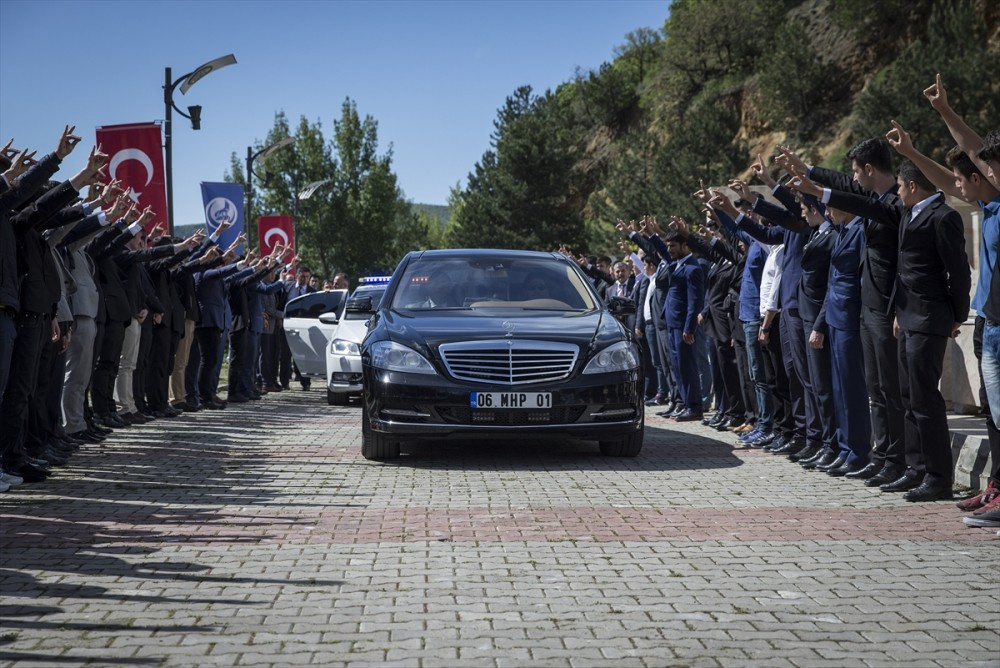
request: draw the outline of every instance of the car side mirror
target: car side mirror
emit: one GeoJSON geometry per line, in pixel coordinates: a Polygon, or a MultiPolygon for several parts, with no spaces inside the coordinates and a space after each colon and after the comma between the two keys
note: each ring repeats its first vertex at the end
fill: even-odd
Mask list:
{"type": "Polygon", "coordinates": [[[330,325],[334,325],[339,323],[339,318],[336,312],[326,312],[321,314],[320,314],[318,318],[321,323],[330,325]]]}
{"type": "Polygon", "coordinates": [[[608,300],[607,305],[608,309],[615,318],[622,318],[636,313],[636,306],[633,300],[625,297],[612,296],[608,300]]]}

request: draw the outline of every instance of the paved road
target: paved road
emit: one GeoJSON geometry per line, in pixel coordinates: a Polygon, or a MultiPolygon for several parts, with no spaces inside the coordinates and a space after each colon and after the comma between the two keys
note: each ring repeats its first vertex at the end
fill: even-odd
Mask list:
{"type": "Polygon", "coordinates": [[[447,443],[409,447],[397,464],[368,463],[359,456],[358,407],[330,408],[316,390],[267,396],[264,401],[129,429],[81,452],[49,482],[1,494],[2,538],[0,545],[0,665],[219,666],[763,666],[1000,666],[1000,540],[992,530],[966,528],[950,503],[914,505],[846,481],[806,472],[782,458],[736,448],[699,425],[672,427],[650,413],[645,450],[634,460],[602,459],[595,445],[581,442],[447,443]]]}

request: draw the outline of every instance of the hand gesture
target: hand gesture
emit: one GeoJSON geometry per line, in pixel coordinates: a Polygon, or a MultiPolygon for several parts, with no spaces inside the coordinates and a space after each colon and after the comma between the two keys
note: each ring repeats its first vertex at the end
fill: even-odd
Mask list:
{"type": "Polygon", "coordinates": [[[216,231],[220,235],[230,228],[233,223],[230,219],[224,218],[219,224],[216,231]]]}
{"type": "Polygon", "coordinates": [[[662,230],[658,224],[655,216],[648,216],[646,223],[647,227],[647,231],[651,234],[662,235],[662,230]]]}
{"type": "Polygon", "coordinates": [[[783,167],[789,173],[795,175],[806,175],[808,172],[808,167],[804,161],[789,147],[779,145],[778,148],[781,153],[776,159],[779,165],[783,167]]]}
{"type": "Polygon", "coordinates": [[[33,165],[37,162],[32,158],[38,151],[30,151],[24,148],[16,157],[12,162],[11,166],[4,174],[8,181],[10,183],[28,170],[33,165]]]}
{"type": "Polygon", "coordinates": [[[203,254],[200,260],[200,264],[207,264],[215,260],[221,256],[221,250],[216,246],[212,246],[203,254]]]}
{"type": "Polygon", "coordinates": [[[626,225],[622,219],[618,219],[615,224],[615,227],[619,235],[623,238],[628,238],[628,231],[626,225]]]}
{"type": "Polygon", "coordinates": [[[886,138],[891,146],[899,153],[904,156],[911,156],[915,151],[909,133],[905,131],[899,123],[894,118],[891,122],[893,128],[886,133],[886,138]]]}
{"type": "Polygon", "coordinates": [[[923,91],[923,95],[927,98],[933,108],[940,113],[949,109],[947,97],[940,73],[936,74],[935,83],[928,87],[923,91]]]}
{"type": "Polygon", "coordinates": [[[732,218],[738,217],[739,213],[731,200],[720,192],[716,191],[712,191],[712,196],[709,202],[711,207],[719,209],[723,211],[732,218]]]}
{"type": "MultiPolygon", "coordinates": [[[[155,218],[155,214],[151,207],[147,206],[143,211],[138,221],[140,225],[144,227],[155,218]]],[[[158,222],[150,231],[150,237],[161,236],[165,233],[165,229],[162,227],[162,223],[158,222]]]]}
{"type": "Polygon", "coordinates": [[[124,216],[125,222],[129,224],[136,222],[139,218],[141,214],[138,210],[136,202],[129,200],[129,207],[124,216]]]}
{"type": "Polygon", "coordinates": [[[747,183],[739,179],[734,179],[729,182],[729,187],[739,194],[741,198],[752,203],[756,198],[756,196],[749,187],[747,183]]]}
{"type": "MultiPolygon", "coordinates": [[[[165,230],[162,226],[162,223],[159,222],[150,229],[148,237],[150,241],[154,241],[159,238],[165,235],[165,230]]],[[[145,218],[145,211],[143,217],[140,221],[142,222],[145,218]]],[[[152,218],[152,212],[150,211],[151,215],[149,219],[150,221],[152,218]]]]}
{"type": "Polygon", "coordinates": [[[107,216],[108,220],[113,221],[118,221],[127,213],[132,202],[125,194],[117,199],[111,209],[108,211],[107,216]]]}
{"type": "Polygon", "coordinates": [[[804,176],[794,176],[787,184],[788,187],[797,191],[817,197],[821,197],[823,192],[822,188],[821,188],[807,177],[803,175],[804,176]]]}
{"type": "Polygon", "coordinates": [[[102,204],[106,206],[113,202],[125,192],[122,188],[118,180],[113,180],[105,186],[101,196],[102,204]]]}
{"type": "Polygon", "coordinates": [[[61,136],[55,152],[61,161],[70,154],[81,140],[81,137],[74,135],[75,126],[70,126],[66,125],[64,131],[61,136]]]}
{"type": "Polygon", "coordinates": [[[701,201],[707,203],[711,198],[711,194],[708,189],[704,185],[703,180],[699,179],[699,189],[692,194],[701,201]]]}
{"type": "Polygon", "coordinates": [[[751,168],[757,178],[763,183],[769,187],[773,188],[777,183],[768,171],[764,162],[760,154],[758,154],[756,161],[752,163],[751,168]]]}
{"type": "Polygon", "coordinates": [[[617,244],[621,251],[627,254],[630,253],[630,249],[626,241],[620,239],[617,244]]]}
{"type": "Polygon", "coordinates": [[[673,216],[669,225],[670,229],[675,231],[682,236],[686,238],[690,235],[690,228],[686,221],[682,218],[673,216]]]}
{"type": "Polygon", "coordinates": [[[12,148],[14,140],[12,137],[0,150],[0,156],[7,157],[5,158],[11,159],[19,153],[18,149],[12,148]]]}

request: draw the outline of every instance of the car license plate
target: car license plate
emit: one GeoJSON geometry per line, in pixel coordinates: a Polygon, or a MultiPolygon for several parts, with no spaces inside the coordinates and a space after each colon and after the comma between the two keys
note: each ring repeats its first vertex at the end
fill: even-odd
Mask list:
{"type": "Polygon", "coordinates": [[[471,392],[470,397],[470,408],[512,409],[548,409],[552,407],[551,398],[551,393],[545,392],[471,392]]]}

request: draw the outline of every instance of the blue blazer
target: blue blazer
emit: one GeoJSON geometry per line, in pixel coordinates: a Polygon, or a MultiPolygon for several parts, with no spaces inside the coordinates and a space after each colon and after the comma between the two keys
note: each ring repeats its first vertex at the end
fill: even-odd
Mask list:
{"type": "Polygon", "coordinates": [[[237,264],[233,263],[204,271],[195,275],[196,290],[201,318],[198,326],[216,328],[221,330],[226,329],[228,300],[226,295],[225,278],[238,270],[237,264]]]}
{"type": "Polygon", "coordinates": [[[862,266],[865,250],[865,228],[864,219],[857,217],[844,226],[839,227],[836,233],[837,237],[831,256],[829,280],[825,300],[816,321],[816,326],[825,328],[816,330],[825,333],[826,324],[843,331],[859,330],[860,326],[861,308],[861,282],[862,266]]]}

